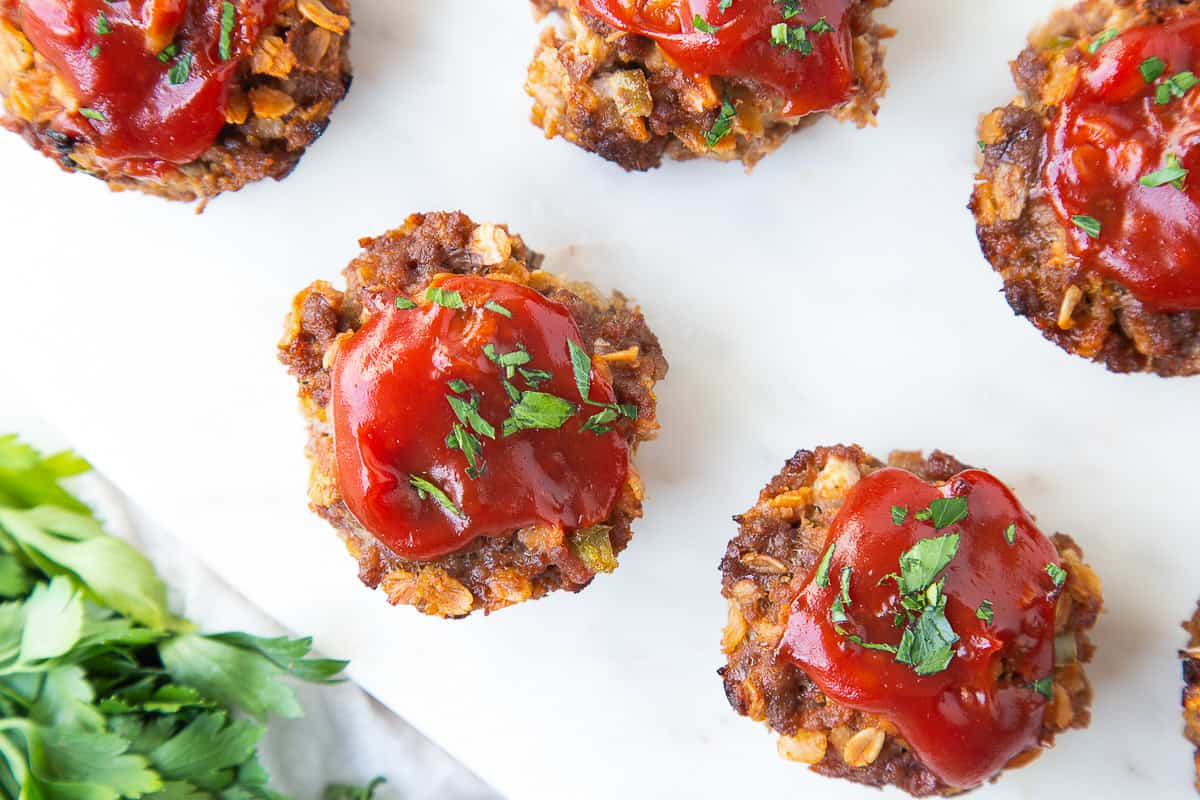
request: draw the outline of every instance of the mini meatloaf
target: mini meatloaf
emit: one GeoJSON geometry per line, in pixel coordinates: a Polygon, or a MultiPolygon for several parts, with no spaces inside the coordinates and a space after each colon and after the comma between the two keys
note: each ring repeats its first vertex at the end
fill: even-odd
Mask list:
{"type": "Polygon", "coordinates": [[[412,605],[425,614],[458,618],[480,609],[487,613],[561,589],[578,592],[600,572],[613,571],[642,512],[643,486],[632,461],[636,448],[657,434],[655,383],[666,376],[668,365],[639,308],[619,293],[606,297],[588,284],[569,282],[541,269],[542,258],[502,225],[477,224],[460,212],[411,215],[400,229],[359,242],[364,250],[345,268],[346,291],[319,280],[295,297],[278,354],[298,382],[302,410],[309,426],[310,507],[338,531],[368,587],[382,589],[390,603],[412,605]]]}
{"type": "Polygon", "coordinates": [[[1196,788],[1200,791],[1200,604],[1197,610],[1184,627],[1189,635],[1188,647],[1181,653],[1183,677],[1185,685],[1182,699],[1185,723],[1185,734],[1189,742],[1196,746],[1194,765],[1197,776],[1196,788]]]}
{"type": "Polygon", "coordinates": [[[134,189],[173,200],[202,201],[261,179],[286,177],[327,126],[334,107],[343,99],[352,81],[349,56],[350,0],[81,0],[63,11],[55,0],[0,0],[0,122],[68,171],[80,170],[105,181],[112,190],[134,189]]]}
{"type": "Polygon", "coordinates": [[[721,564],[728,619],[721,644],[728,661],[721,670],[726,696],[737,713],[767,724],[778,736],[778,754],[822,774],[878,787],[892,785],[914,796],[954,794],[1030,761],[1062,731],[1088,725],[1092,693],[1083,668],[1094,650],[1087,636],[1101,608],[1101,585],[1072,538],[1059,533],[1045,538],[1000,482],[944,453],[896,452],[885,465],[854,445],[797,452],[761,493],[755,506],[735,519],[740,527],[721,564]],[[960,548],[990,547],[991,553],[949,551],[947,560],[933,564],[920,548],[949,542],[960,548]],[[849,683],[863,692],[853,708],[828,696],[849,683]],[[911,531],[925,541],[902,554],[888,536],[907,537],[911,531]],[[917,503],[884,500],[901,485],[923,498],[917,503]],[[1005,563],[1000,575],[965,572],[978,563],[1005,563]],[[921,633],[950,634],[920,656],[921,633]],[[857,523],[867,537],[848,546],[840,536],[857,523]],[[890,547],[876,572],[863,554],[890,547]],[[807,598],[822,595],[833,602],[811,615],[807,598]],[[919,754],[900,729],[918,734],[928,752],[919,754]],[[798,660],[792,655],[824,646],[823,658],[798,660]],[[1022,720],[1012,731],[999,730],[998,718],[1022,720]],[[995,590],[980,601],[967,598],[979,586],[995,590]],[[1038,631],[1036,649],[1017,631],[1038,631]],[[942,777],[948,774],[973,776],[953,786],[942,777]],[[990,703],[981,711],[966,698],[982,696],[990,703]],[[962,730],[950,729],[956,713],[967,720],[962,730]],[[978,651],[979,641],[992,641],[995,651],[978,651]],[[943,718],[938,709],[954,705],[955,713],[943,718]],[[946,679],[933,690],[925,681],[946,679]],[[1028,579],[1028,589],[1013,582],[1028,579]]]}
{"type": "Polygon", "coordinates": [[[659,167],[664,155],[677,159],[703,157],[742,162],[749,169],[795,131],[826,115],[864,127],[873,123],[887,85],[884,42],[893,32],[873,18],[873,12],[891,0],[818,0],[801,4],[764,0],[743,0],[712,11],[712,19],[689,18],[688,4],[636,4],[644,22],[655,13],[672,15],[669,25],[680,24],[696,59],[683,66],[680,51],[659,46],[672,38],[647,25],[615,26],[620,0],[533,0],[537,15],[552,15],[562,28],[546,27],[529,70],[526,89],[534,101],[532,120],[551,138],[559,136],[631,171],[659,167]],[[720,41],[722,64],[711,61],[712,43],[720,41]],[[599,16],[607,6],[608,22],[599,16]],[[741,38],[730,45],[724,37],[741,38]]]}
{"type": "Polygon", "coordinates": [[[1016,314],[1028,318],[1044,336],[1068,352],[1102,363],[1113,372],[1151,372],[1165,377],[1200,374],[1200,261],[1193,222],[1200,197],[1200,183],[1174,168],[1199,164],[1200,151],[1172,131],[1195,130],[1199,90],[1192,87],[1199,64],[1164,62],[1161,57],[1180,50],[1154,37],[1200,19],[1200,3],[1187,0],[1087,0],[1057,12],[1030,36],[1029,45],[1011,65],[1020,96],[983,117],[977,134],[982,163],[970,205],[984,254],[1003,279],[1005,297],[1016,314]],[[1106,114],[1088,77],[1115,66],[1123,70],[1138,93],[1120,98],[1127,107],[1106,114]]]}

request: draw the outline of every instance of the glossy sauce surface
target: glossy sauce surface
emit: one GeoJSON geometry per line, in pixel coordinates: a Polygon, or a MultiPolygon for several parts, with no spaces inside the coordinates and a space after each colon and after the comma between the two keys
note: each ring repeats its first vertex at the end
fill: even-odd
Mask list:
{"type": "Polygon", "coordinates": [[[890,718],[930,771],[951,787],[973,787],[996,773],[1013,757],[1038,743],[1046,700],[1029,686],[1052,673],[1055,607],[1058,590],[1045,567],[1059,562],[1057,551],[1006,487],[984,471],[966,470],[938,488],[903,470],[888,468],[871,473],[853,487],[829,531],[826,547],[834,545],[827,586],[821,587],[814,571],[794,601],[779,655],[801,667],[836,703],[890,718]],[[902,634],[895,617],[902,610],[896,581],[884,579],[898,570],[899,556],[921,540],[956,532],[960,534],[959,551],[944,572],[945,616],[959,637],[948,668],[923,676],[888,652],[865,649],[834,629],[830,611],[841,589],[839,577],[846,566],[852,569],[845,632],[872,643],[899,646],[902,634]],[[968,517],[940,531],[915,516],[939,497],[967,497],[968,517]],[[990,625],[976,615],[985,599],[992,603],[993,617],[990,625]],[[892,505],[908,509],[906,519],[898,526],[892,516],[892,505]],[[1013,544],[1008,544],[1004,531],[1015,522],[1013,544]],[[998,680],[1002,663],[1006,674],[998,680]]]}
{"type": "Polygon", "coordinates": [[[1200,87],[1190,89],[1181,97],[1171,96],[1168,103],[1157,103],[1158,85],[1181,72],[1200,70],[1200,19],[1193,17],[1166,24],[1134,28],[1107,43],[1088,59],[1078,82],[1050,127],[1043,184],[1067,232],[1069,246],[1085,267],[1118,280],[1149,306],[1168,311],[1200,310],[1200,87]],[[1170,153],[1191,173],[1180,189],[1170,184],[1152,187],[1141,185],[1141,179],[1167,165],[1170,153]],[[1148,83],[1140,67],[1153,56],[1166,63],[1162,76],[1148,83]],[[1070,221],[1075,216],[1092,217],[1102,225],[1096,239],[1070,221]]]}
{"type": "MultiPolygon", "coordinates": [[[[626,440],[616,429],[598,434],[580,427],[599,408],[582,404],[570,360],[568,340],[582,343],[580,330],[565,307],[524,286],[507,281],[473,276],[438,276],[433,285],[459,293],[467,309],[450,309],[418,297],[419,308],[395,309],[394,298],[386,298],[362,328],[340,346],[334,365],[331,406],[339,485],[346,503],[362,525],[396,553],[408,559],[431,559],[459,550],[480,536],[509,535],[515,529],[534,524],[554,525],[570,531],[606,521],[626,481],[629,455],[626,440]],[[559,429],[522,430],[505,437],[501,427],[513,404],[502,382],[505,372],[483,350],[490,343],[498,354],[524,347],[532,358],[525,367],[551,373],[536,389],[571,402],[579,408],[559,429]],[[458,419],[446,396],[472,397],[471,391],[456,391],[450,383],[464,380],[479,397],[478,414],[495,429],[495,439],[480,436],[484,469],[477,479],[468,475],[469,462],[462,451],[449,449],[446,439],[458,419]],[[417,474],[441,488],[462,513],[461,517],[429,497],[422,498],[409,482],[417,474]],[[511,319],[484,307],[490,300],[511,311],[511,319]]],[[[614,392],[606,375],[592,367],[590,399],[601,404],[614,402],[614,392]]],[[[531,386],[518,372],[510,382],[522,392],[531,386]]]]}
{"type": "Polygon", "coordinates": [[[17,5],[9,1],[5,12],[18,23],[39,53],[47,59],[66,82],[83,112],[65,112],[54,124],[57,129],[92,143],[101,158],[127,161],[130,173],[156,174],[166,165],[182,164],[195,160],[213,144],[224,124],[229,87],[241,59],[251,51],[260,34],[274,16],[277,0],[237,0],[228,36],[228,46],[222,59],[222,1],[216,0],[26,0],[17,5]]]}
{"type": "Polygon", "coordinates": [[[719,0],[672,0],[665,2],[614,0],[580,0],[580,8],[617,29],[654,39],[675,62],[694,75],[734,77],[757,81],[787,97],[784,113],[797,116],[827,110],[848,100],[853,91],[854,67],[850,32],[846,24],[851,0],[806,0],[797,4],[804,10],[785,19],[785,4],[771,0],[737,0],[721,11],[719,0]],[[794,28],[804,27],[812,49],[808,54],[772,43],[771,28],[782,22],[794,28]],[[696,15],[717,29],[714,33],[699,30],[694,23],[696,15]],[[823,19],[835,28],[831,31],[813,32],[809,29],[823,19]]]}

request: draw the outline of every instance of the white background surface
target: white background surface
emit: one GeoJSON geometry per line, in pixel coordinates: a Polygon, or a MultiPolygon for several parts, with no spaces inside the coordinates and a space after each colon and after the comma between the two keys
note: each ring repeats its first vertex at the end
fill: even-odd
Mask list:
{"type": "Polygon", "coordinates": [[[12,135],[0,138],[4,375],[37,393],[40,407],[80,449],[248,597],[293,629],[316,634],[327,651],[354,658],[356,679],[514,800],[635,797],[724,798],[770,792],[809,797],[876,797],[871,792],[820,778],[776,757],[772,736],[729,710],[716,674],[723,612],[717,565],[738,513],[795,448],[855,440],[882,456],[891,448],[941,447],[1008,480],[1047,530],[1073,533],[1106,583],[1109,612],[1098,627],[1093,727],[1064,736],[1055,751],[979,796],[1191,797],[1190,753],[1179,733],[1178,627],[1200,592],[1196,571],[1195,411],[1200,381],[1116,375],[1061,353],[1010,312],[978,250],[965,204],[972,186],[976,117],[1013,94],[1007,67],[1030,27],[1054,7],[1049,0],[901,0],[880,16],[901,30],[887,56],[892,83],[877,129],[861,132],[826,121],[794,139],[746,178],[735,164],[679,163],[647,175],[631,175],[530,128],[522,81],[537,31],[522,0],[358,0],[354,89],[326,134],[290,179],[218,199],[203,216],[151,198],[112,195],[87,177],[63,175],[12,135]],[[409,211],[460,207],[481,221],[505,221],[548,256],[547,267],[639,298],[673,365],[660,393],[663,433],[639,458],[650,501],[620,570],[576,597],[566,594],[457,624],[424,618],[362,589],[337,539],[305,509],[304,435],[291,383],[273,355],[291,295],[314,278],[332,279],[356,251],[356,238],[398,225],[409,211]]]}

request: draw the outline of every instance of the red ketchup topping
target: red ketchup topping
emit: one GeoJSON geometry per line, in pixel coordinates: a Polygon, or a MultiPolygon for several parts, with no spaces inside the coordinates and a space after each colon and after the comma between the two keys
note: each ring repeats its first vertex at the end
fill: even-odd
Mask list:
{"type": "Polygon", "coordinates": [[[1200,19],[1193,17],[1165,24],[1134,28],[1102,46],[1083,68],[1081,76],[1050,127],[1044,186],[1067,231],[1069,245],[1083,265],[1125,285],[1146,304],[1167,311],[1200,310],[1200,88],[1187,90],[1180,98],[1168,92],[1169,102],[1157,103],[1160,85],[1182,72],[1200,70],[1200,19]],[[1169,183],[1157,187],[1142,186],[1140,179],[1167,166],[1169,157],[1177,157],[1183,168],[1192,170],[1180,189],[1169,183]],[[1151,84],[1142,73],[1142,65],[1153,56],[1163,60],[1166,69],[1151,84]],[[1100,235],[1096,239],[1070,221],[1075,216],[1090,217],[1100,222],[1100,235]]]}
{"type": "MultiPolygon", "coordinates": [[[[580,428],[600,407],[581,404],[567,341],[584,341],[567,308],[524,286],[502,280],[470,276],[438,276],[432,285],[460,295],[466,309],[455,309],[425,301],[417,308],[396,309],[395,296],[379,298],[368,322],[339,348],[333,369],[331,406],[339,485],[346,504],[361,524],[398,555],[413,560],[431,559],[457,551],[478,537],[507,535],[526,525],[547,524],[574,531],[607,520],[628,476],[628,444],[615,428],[600,434],[580,428]],[[577,410],[560,428],[519,431],[505,437],[502,426],[514,405],[502,382],[506,372],[484,350],[489,345],[493,357],[525,347],[530,358],[523,368],[551,373],[549,378],[532,383],[517,370],[509,382],[520,391],[535,389],[573,403],[577,410]],[[447,437],[459,419],[446,396],[478,399],[478,415],[494,428],[494,439],[479,434],[483,474],[472,478],[464,451],[447,447],[447,437]],[[423,499],[411,483],[412,475],[425,479],[443,491],[460,515],[428,493],[423,499]],[[511,319],[484,306],[495,302],[513,314],[511,319]]],[[[606,373],[592,368],[590,399],[601,404],[616,401],[606,373]]]]}
{"type": "Polygon", "coordinates": [[[884,716],[894,723],[928,769],[949,786],[968,789],[989,778],[1019,753],[1038,744],[1046,700],[1031,684],[1052,674],[1056,599],[1060,591],[1047,571],[1047,564],[1059,564],[1058,553],[1006,486],[985,472],[968,469],[935,488],[905,470],[886,468],[870,474],[854,486],[829,531],[826,547],[835,546],[823,588],[816,569],[794,601],[779,655],[801,667],[828,697],[844,706],[884,716]],[[900,571],[900,556],[919,541],[959,532],[959,550],[944,571],[945,618],[959,637],[947,668],[922,676],[890,652],[868,649],[847,639],[856,635],[866,642],[899,647],[903,635],[895,616],[902,611],[897,580],[885,578],[900,571]],[[936,531],[932,522],[916,518],[934,499],[965,496],[969,515],[960,522],[936,531]],[[836,630],[830,613],[840,592],[843,568],[851,567],[847,620],[836,630]],[[976,614],[985,600],[991,602],[992,622],[987,623],[976,614]],[[901,525],[894,522],[892,506],[909,509],[901,525]],[[1013,544],[1007,544],[1006,529],[1015,523],[1013,544]]]}
{"type": "Polygon", "coordinates": [[[804,0],[796,4],[804,10],[785,19],[790,4],[768,0],[737,0],[721,11],[718,0],[674,0],[652,3],[645,0],[579,0],[582,9],[619,30],[651,38],[684,69],[698,76],[736,77],[760,82],[786,96],[785,114],[798,116],[830,109],[850,99],[855,78],[852,46],[848,20],[851,0],[804,0]],[[772,27],[784,23],[795,30],[803,28],[811,53],[773,43],[772,27]],[[712,34],[696,28],[696,15],[716,29],[712,34]],[[834,30],[823,30],[818,21],[824,19],[834,30]]]}
{"type": "Polygon", "coordinates": [[[250,52],[262,31],[274,16],[278,0],[237,0],[228,36],[227,58],[222,59],[222,4],[221,0],[24,0],[15,10],[7,9],[39,53],[51,63],[70,88],[83,112],[63,112],[55,127],[93,144],[101,158],[126,161],[128,172],[157,175],[168,165],[192,162],[212,145],[224,125],[229,85],[242,58],[250,52]]]}

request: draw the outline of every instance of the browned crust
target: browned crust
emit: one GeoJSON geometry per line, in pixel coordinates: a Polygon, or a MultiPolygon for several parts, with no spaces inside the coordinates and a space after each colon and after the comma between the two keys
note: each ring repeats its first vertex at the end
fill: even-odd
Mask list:
{"type": "MultiPolygon", "coordinates": [[[[332,439],[327,413],[332,357],[340,338],[353,334],[365,321],[364,300],[375,294],[419,295],[435,276],[442,273],[499,275],[525,284],[569,308],[599,369],[608,367],[617,402],[637,404],[637,423],[620,422],[633,452],[638,444],[654,437],[658,428],[654,384],[665,376],[669,365],[639,309],[619,293],[603,298],[588,284],[569,283],[538,269],[543,259],[503,226],[476,224],[461,212],[411,215],[401,227],[380,237],[361,239],[362,253],[343,271],[348,286],[344,293],[319,280],[295,297],[278,355],[298,381],[302,410],[309,426],[310,506],[336,528],[359,565],[359,578],[370,588],[382,587],[391,603],[412,605],[426,614],[457,618],[479,609],[489,612],[560,589],[579,592],[595,576],[572,550],[572,534],[550,527],[525,528],[505,537],[482,538],[458,553],[423,563],[403,560],[363,529],[348,510],[338,491],[332,439]]],[[[622,552],[632,536],[631,523],[641,516],[643,493],[640,479],[631,462],[628,483],[606,524],[613,553],[622,552]]]]}
{"type": "Polygon", "coordinates": [[[995,109],[981,120],[978,138],[985,148],[970,206],[984,254],[1003,279],[1005,296],[1015,313],[1028,318],[1045,336],[1066,351],[1102,363],[1113,372],[1153,372],[1165,377],[1200,374],[1200,312],[1163,313],[1147,307],[1119,282],[1082,268],[1069,250],[1064,229],[1041,189],[1047,127],[1076,81],[1088,42],[1108,28],[1122,30],[1200,12],[1200,4],[1189,0],[1089,0],[1060,12],[1031,34],[1029,46],[1011,65],[1020,94],[1009,106],[995,109]]]}
{"type": "MultiPolygon", "coordinates": [[[[748,169],[780,145],[791,133],[816,121],[822,114],[794,117],[781,114],[785,99],[774,90],[736,78],[696,79],[679,69],[650,38],[616,31],[597,19],[579,11],[576,0],[532,0],[538,14],[555,14],[564,20],[570,34],[565,38],[551,26],[544,30],[528,74],[526,90],[534,100],[532,120],[550,138],[559,136],[628,170],[646,170],[659,166],[664,155],[681,160],[699,157],[742,161],[748,169]],[[732,134],[710,149],[704,136],[716,120],[726,92],[738,111],[732,134]]],[[[860,128],[873,123],[887,85],[884,41],[894,33],[873,19],[872,13],[892,0],[858,0],[850,11],[858,89],[851,100],[827,113],[840,121],[852,121],[860,128]]]]}
{"type": "Polygon", "coordinates": [[[350,0],[281,0],[277,16],[240,67],[231,95],[226,125],[213,145],[196,161],[167,170],[162,177],[134,176],[123,171],[123,164],[98,158],[91,145],[53,130],[50,123],[65,108],[73,104],[65,85],[19,30],[0,19],[0,124],[17,133],[67,171],[82,171],[105,181],[113,191],[133,189],[177,201],[205,200],[268,177],[282,179],[292,171],[306,150],[326,130],[333,108],[341,101],[350,87],[349,30],[350,0]]]}
{"type": "MultiPolygon", "coordinates": [[[[886,719],[843,707],[826,698],[802,670],[775,657],[791,602],[820,557],[828,528],[850,488],[858,478],[886,465],[855,446],[835,446],[797,452],[763,490],[755,506],[737,518],[739,533],[729,544],[721,565],[723,594],[730,607],[722,644],[728,663],[720,670],[729,702],[738,713],[764,723],[780,735],[779,750],[784,757],[811,765],[816,772],[873,786],[893,785],[915,796],[956,793],[927,770],[886,719]],[[883,739],[874,760],[862,756],[862,742],[883,739]]],[[[1054,698],[1047,706],[1041,745],[1049,746],[1058,732],[1090,723],[1091,690],[1081,664],[1091,659],[1093,649],[1088,636],[1102,605],[1100,582],[1071,538],[1060,533],[1052,537],[1069,575],[1056,612],[1056,633],[1073,632],[1079,660],[1054,668],[1054,698]]],[[[951,456],[936,450],[928,458],[917,452],[893,452],[887,464],[907,469],[930,483],[941,483],[967,467],[951,456]]],[[[1029,762],[1041,751],[1034,749],[1017,757],[1009,768],[1029,762]]]]}
{"type": "Polygon", "coordinates": [[[1200,603],[1192,618],[1182,626],[1189,634],[1188,646],[1181,654],[1183,679],[1185,684],[1182,699],[1186,738],[1196,747],[1193,764],[1197,776],[1196,787],[1200,792],[1200,603]]]}

